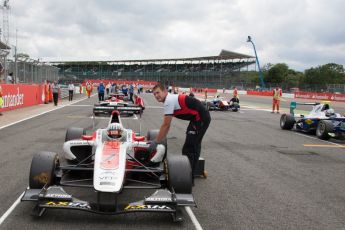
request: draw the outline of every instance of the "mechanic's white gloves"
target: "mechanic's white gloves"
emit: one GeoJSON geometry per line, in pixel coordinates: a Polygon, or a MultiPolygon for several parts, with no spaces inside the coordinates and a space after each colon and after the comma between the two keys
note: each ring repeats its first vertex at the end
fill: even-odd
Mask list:
{"type": "Polygon", "coordinates": [[[156,141],[153,141],[149,142],[148,152],[149,151],[151,153],[155,151],[157,147],[158,143],[156,141]]]}
{"type": "Polygon", "coordinates": [[[161,144],[158,144],[156,148],[156,150],[157,150],[155,155],[151,158],[151,162],[157,163],[162,161],[164,157],[165,153],[165,146],[161,144]]]}

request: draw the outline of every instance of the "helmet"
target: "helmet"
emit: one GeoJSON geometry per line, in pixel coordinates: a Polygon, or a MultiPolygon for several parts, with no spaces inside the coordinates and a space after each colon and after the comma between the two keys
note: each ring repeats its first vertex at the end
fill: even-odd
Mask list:
{"type": "Polygon", "coordinates": [[[334,109],[329,109],[325,111],[325,115],[328,117],[334,115],[335,114],[334,109]]]}
{"type": "Polygon", "coordinates": [[[124,130],[123,126],[119,123],[110,123],[107,128],[107,133],[108,137],[109,137],[113,139],[118,139],[122,137],[123,130],[124,130]]]}

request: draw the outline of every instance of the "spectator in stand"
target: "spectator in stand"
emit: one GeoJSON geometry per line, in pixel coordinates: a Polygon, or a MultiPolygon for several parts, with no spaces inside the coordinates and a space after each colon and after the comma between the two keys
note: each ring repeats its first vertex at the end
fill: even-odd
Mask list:
{"type": "Polygon", "coordinates": [[[133,96],[134,92],[134,88],[133,84],[130,84],[129,89],[130,101],[134,104],[133,96]]]}
{"type": "Polygon", "coordinates": [[[69,96],[69,101],[72,101],[73,99],[73,95],[75,88],[74,84],[70,83],[68,86],[69,96]]]}
{"type": "Polygon", "coordinates": [[[98,90],[98,94],[99,102],[102,101],[104,101],[104,97],[105,87],[102,81],[97,88],[98,90]]]}
{"type": "Polygon", "coordinates": [[[13,72],[12,74],[12,72],[10,73],[9,74],[6,79],[6,84],[14,84],[13,72]]]}
{"type": "Polygon", "coordinates": [[[276,109],[278,114],[280,113],[279,111],[280,103],[280,99],[282,96],[282,90],[277,86],[273,91],[273,97],[272,112],[270,113],[274,113],[276,107],[276,109]]]}
{"type": "MultiPolygon", "coordinates": [[[[0,108],[4,107],[3,106],[3,102],[2,93],[2,88],[0,84],[0,108]]],[[[2,116],[3,115],[0,111],[0,116],[2,116]]]]}
{"type": "Polygon", "coordinates": [[[54,81],[52,87],[53,97],[54,105],[57,106],[58,102],[59,93],[60,87],[56,81],[54,81]]]}

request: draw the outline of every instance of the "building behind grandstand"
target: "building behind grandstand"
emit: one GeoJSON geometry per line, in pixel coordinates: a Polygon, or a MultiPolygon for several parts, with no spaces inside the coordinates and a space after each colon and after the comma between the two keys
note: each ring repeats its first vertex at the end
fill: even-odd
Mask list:
{"type": "Polygon", "coordinates": [[[249,66],[255,63],[255,57],[230,51],[222,50],[219,55],[202,57],[165,59],[129,60],[105,61],[52,61],[51,64],[59,68],[60,78],[66,81],[82,81],[86,79],[131,80],[138,80],[157,81],[171,85],[177,85],[181,87],[200,87],[227,88],[231,87],[235,78],[239,75],[242,70],[248,70],[249,66]]]}

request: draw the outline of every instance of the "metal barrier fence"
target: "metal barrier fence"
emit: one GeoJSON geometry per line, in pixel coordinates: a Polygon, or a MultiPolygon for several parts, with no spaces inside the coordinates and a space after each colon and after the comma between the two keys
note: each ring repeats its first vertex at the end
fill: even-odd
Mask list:
{"type": "Polygon", "coordinates": [[[12,72],[17,83],[41,83],[45,81],[46,80],[51,82],[56,81],[59,79],[58,69],[57,67],[40,62],[37,60],[28,59],[24,60],[18,60],[16,64],[13,60],[8,60],[6,64],[6,71],[5,78],[7,74],[12,72]]]}

